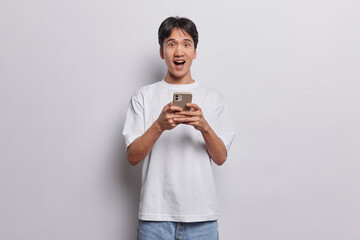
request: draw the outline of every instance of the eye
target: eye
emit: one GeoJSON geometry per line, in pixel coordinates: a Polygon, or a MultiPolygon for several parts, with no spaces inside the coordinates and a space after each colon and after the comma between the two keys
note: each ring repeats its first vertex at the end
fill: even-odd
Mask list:
{"type": "Polygon", "coordinates": [[[183,44],[186,46],[184,47],[189,47],[191,45],[188,43],[183,44]]]}
{"type": "Polygon", "coordinates": [[[173,43],[169,43],[170,48],[171,47],[175,46],[175,44],[173,43]]]}

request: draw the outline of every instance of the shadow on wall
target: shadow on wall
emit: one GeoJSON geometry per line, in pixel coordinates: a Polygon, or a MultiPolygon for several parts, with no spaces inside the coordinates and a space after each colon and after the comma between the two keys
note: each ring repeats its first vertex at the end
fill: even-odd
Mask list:
{"type": "Polygon", "coordinates": [[[141,163],[134,167],[130,165],[130,164],[127,160],[125,148],[125,142],[122,133],[125,117],[126,109],[121,109],[121,121],[119,121],[114,139],[112,140],[113,144],[112,149],[114,150],[110,165],[109,166],[112,177],[111,178],[111,191],[116,192],[116,207],[114,208],[117,212],[115,214],[119,221],[119,225],[115,230],[117,235],[117,239],[136,239],[136,232],[138,221],[138,210],[141,185],[141,163]]]}
{"type": "MultiPolygon", "coordinates": [[[[121,192],[126,195],[127,200],[125,201],[127,204],[128,214],[122,214],[121,217],[123,220],[125,217],[125,221],[129,221],[128,225],[126,230],[134,234],[135,234],[137,228],[138,222],[138,211],[141,187],[141,175],[142,163],[141,163],[134,167],[130,165],[127,160],[125,150],[125,145],[124,141],[120,141],[122,142],[121,152],[122,150],[120,161],[121,163],[119,168],[120,172],[121,192]]],[[[135,240],[136,236],[135,235],[130,237],[135,240]]],[[[125,236],[119,236],[120,238],[125,236]]]]}
{"type": "MultiPolygon", "coordinates": [[[[138,211],[141,187],[141,176],[142,162],[135,166],[131,166],[126,157],[125,142],[122,133],[124,123],[128,104],[124,104],[125,108],[121,110],[121,120],[119,124],[118,136],[121,138],[115,140],[115,155],[114,159],[116,159],[115,166],[118,184],[116,185],[120,188],[121,196],[126,205],[127,214],[121,213],[122,222],[126,222],[126,226],[122,226],[124,230],[130,234],[127,239],[136,239],[136,231],[138,223],[138,211]]],[[[165,64],[157,59],[155,55],[148,59],[150,60],[143,63],[143,71],[141,80],[137,79],[134,81],[139,81],[141,86],[143,86],[154,83],[163,79],[166,71],[165,64]]],[[[126,237],[121,232],[121,239],[126,237]]]]}
{"type": "Polygon", "coordinates": [[[139,81],[139,82],[143,83],[141,85],[143,86],[154,83],[161,80],[165,77],[167,69],[166,66],[165,61],[161,59],[159,55],[155,55],[148,58],[149,59],[145,62],[144,60],[143,66],[144,66],[142,75],[146,76],[145,78],[139,81]]]}

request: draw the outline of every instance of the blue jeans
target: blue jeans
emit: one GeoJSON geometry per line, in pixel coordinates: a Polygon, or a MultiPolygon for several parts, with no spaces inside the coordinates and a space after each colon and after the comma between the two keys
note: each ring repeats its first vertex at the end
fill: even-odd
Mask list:
{"type": "Polygon", "coordinates": [[[137,232],[137,240],[219,240],[218,232],[218,228],[217,221],[197,222],[187,223],[171,222],[167,222],[145,221],[139,220],[139,224],[137,232]]]}

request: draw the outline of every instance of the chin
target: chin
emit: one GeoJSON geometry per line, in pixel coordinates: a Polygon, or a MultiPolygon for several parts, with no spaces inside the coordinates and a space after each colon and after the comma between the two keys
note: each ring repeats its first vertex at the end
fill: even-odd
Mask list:
{"type": "Polygon", "coordinates": [[[175,72],[170,72],[171,74],[172,75],[177,78],[181,78],[185,76],[186,74],[186,72],[179,72],[173,71],[175,72]]]}

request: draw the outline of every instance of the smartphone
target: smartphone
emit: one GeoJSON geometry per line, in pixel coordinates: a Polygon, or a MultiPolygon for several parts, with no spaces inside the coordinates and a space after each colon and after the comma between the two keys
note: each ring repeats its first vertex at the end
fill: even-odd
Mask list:
{"type": "Polygon", "coordinates": [[[173,96],[173,104],[174,106],[178,106],[182,108],[184,112],[185,111],[190,111],[190,107],[187,107],[186,105],[187,103],[191,103],[192,99],[192,93],[186,92],[175,92],[173,96]]]}

